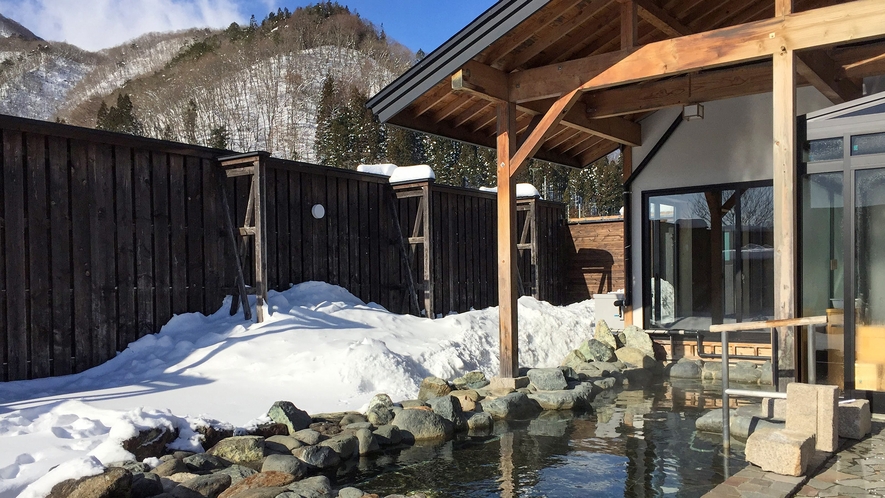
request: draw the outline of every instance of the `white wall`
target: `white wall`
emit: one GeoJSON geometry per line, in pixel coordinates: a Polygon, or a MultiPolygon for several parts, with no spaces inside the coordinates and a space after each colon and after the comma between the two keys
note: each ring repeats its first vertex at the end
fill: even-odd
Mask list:
{"type": "MultiPolygon", "coordinates": [[[[632,190],[632,283],[634,323],[641,326],[643,322],[642,309],[642,192],[664,189],[711,185],[772,179],[773,134],[772,97],[770,93],[704,103],[704,118],[682,122],[633,183],[632,190]]],[[[633,148],[633,167],[637,168],[682,110],[680,107],[661,110],[641,121],[643,146],[633,148]]],[[[799,89],[797,93],[797,111],[799,115],[833,105],[825,97],[811,87],[799,89]]]]}

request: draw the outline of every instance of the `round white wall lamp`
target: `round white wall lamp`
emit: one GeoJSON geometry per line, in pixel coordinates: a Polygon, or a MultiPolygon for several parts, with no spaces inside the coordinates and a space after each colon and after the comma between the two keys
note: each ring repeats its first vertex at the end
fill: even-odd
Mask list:
{"type": "Polygon", "coordinates": [[[316,219],[321,219],[323,218],[325,214],[325,210],[323,205],[321,204],[314,204],[316,205],[312,206],[311,211],[312,216],[316,219]]]}

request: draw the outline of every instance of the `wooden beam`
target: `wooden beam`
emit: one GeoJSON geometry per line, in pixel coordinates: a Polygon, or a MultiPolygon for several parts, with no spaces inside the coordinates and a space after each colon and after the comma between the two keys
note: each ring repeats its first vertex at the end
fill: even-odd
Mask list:
{"type": "Polygon", "coordinates": [[[511,103],[499,103],[497,107],[497,197],[498,232],[497,237],[498,261],[499,327],[500,351],[500,364],[499,375],[503,378],[512,378],[518,375],[518,296],[516,286],[517,279],[516,234],[516,201],[515,182],[511,174],[511,158],[515,149],[516,131],[516,106],[511,103]]]}
{"type": "Polygon", "coordinates": [[[621,49],[628,49],[636,46],[638,32],[637,27],[638,23],[637,16],[637,8],[636,3],[632,0],[620,0],[620,45],[621,49]]]}
{"type": "Polygon", "coordinates": [[[578,162],[584,167],[589,165],[603,157],[618,149],[618,145],[610,141],[604,140],[600,140],[596,145],[582,153],[578,158],[578,162]]]}
{"type": "MultiPolygon", "coordinates": [[[[575,129],[622,144],[637,146],[641,145],[641,125],[623,118],[609,118],[597,119],[588,117],[588,108],[583,102],[577,102],[569,112],[563,118],[560,124],[575,129]]],[[[538,114],[544,114],[553,102],[533,101],[518,106],[519,110],[527,113],[538,114]]]]}
{"type": "MultiPolygon", "coordinates": [[[[775,319],[788,319],[796,317],[796,246],[797,218],[795,209],[797,201],[796,120],[796,89],[795,85],[796,55],[792,50],[784,50],[773,57],[773,151],[774,241],[774,281],[775,319]]],[[[794,332],[790,326],[778,329],[778,381],[788,382],[796,379],[795,345],[794,332]]]]}
{"type": "Polygon", "coordinates": [[[638,12],[639,17],[671,37],[675,37],[691,35],[694,31],[682,23],[668,12],[664,9],[647,0],[633,0],[639,9],[638,12]]]}
{"type": "Polygon", "coordinates": [[[510,75],[510,99],[518,103],[564,95],[574,90],[587,91],[728,65],[764,59],[778,53],[783,49],[792,51],[831,46],[842,43],[885,37],[885,11],[880,0],[856,0],[851,2],[715,30],[652,43],[643,46],[520,71],[510,75]]]}
{"type": "Polygon", "coordinates": [[[549,132],[555,127],[570,110],[580,96],[579,90],[574,90],[557,100],[547,111],[538,125],[528,136],[525,141],[515,153],[510,162],[510,172],[511,176],[515,176],[521,170],[540,148],[549,132]]]}
{"type": "MultiPolygon", "coordinates": [[[[445,121],[437,123],[425,116],[416,117],[409,115],[405,112],[401,112],[389,120],[390,124],[430,134],[484,147],[492,150],[496,149],[496,142],[494,137],[490,137],[483,133],[477,133],[462,127],[456,128],[449,125],[445,121]]],[[[577,168],[582,166],[576,158],[559,154],[545,150],[538,150],[534,158],[562,165],[577,168]]],[[[491,121],[496,120],[493,115],[491,121]]]]}
{"type": "MultiPolygon", "coordinates": [[[[475,61],[470,61],[452,76],[452,89],[456,92],[465,92],[473,96],[493,103],[504,102],[508,101],[507,90],[508,86],[507,81],[508,77],[505,73],[475,61]]],[[[640,145],[641,137],[641,130],[639,124],[623,119],[601,120],[587,118],[586,109],[582,107],[566,115],[563,119],[563,124],[570,127],[623,144],[640,145]]],[[[518,106],[518,111],[534,115],[546,113],[549,106],[554,103],[529,102],[524,105],[518,106]]],[[[452,113],[455,102],[439,113],[446,117],[452,113]]],[[[463,107],[458,104],[455,110],[463,107]]]]}
{"type": "Polygon", "coordinates": [[[885,42],[879,42],[834,49],[831,52],[832,57],[836,62],[836,64],[842,67],[846,77],[853,78],[861,78],[869,76],[880,75],[885,73],[885,42]]]}
{"type": "Polygon", "coordinates": [[[838,104],[861,97],[863,93],[861,86],[844,76],[843,70],[824,51],[816,50],[797,54],[798,60],[797,71],[802,76],[833,103],[838,104]]]}
{"type": "MultiPolygon", "coordinates": [[[[622,147],[622,184],[626,183],[628,178],[632,175],[633,169],[633,147],[622,147]]],[[[632,256],[628,253],[634,249],[627,243],[633,236],[622,236],[624,244],[624,254],[628,256],[625,259],[625,266],[632,263],[632,256]]],[[[631,304],[624,307],[624,322],[625,326],[633,325],[633,309],[631,304]]],[[[627,230],[631,225],[626,222],[626,218],[631,216],[631,210],[629,205],[623,206],[625,222],[624,229],[627,230]]],[[[624,286],[632,286],[632,282],[626,281],[624,286]]],[[[626,275],[630,276],[630,271],[625,271],[626,275]]],[[[632,197],[624,195],[625,200],[632,197]]]]}
{"type": "Polygon", "coordinates": [[[509,101],[508,74],[471,59],[451,77],[451,87],[453,92],[465,92],[480,98],[497,103],[509,101]]]}
{"type": "Polygon", "coordinates": [[[783,17],[793,13],[793,0],[775,0],[775,8],[774,17],[783,17]]]}
{"type": "Polygon", "coordinates": [[[561,1],[559,5],[551,4],[521,24],[519,30],[514,30],[495,42],[483,56],[483,60],[489,65],[494,66],[499,59],[505,58],[514,53],[519,53],[520,49],[533,46],[532,39],[539,32],[546,32],[543,28],[563,15],[584,0],[561,1]]]}

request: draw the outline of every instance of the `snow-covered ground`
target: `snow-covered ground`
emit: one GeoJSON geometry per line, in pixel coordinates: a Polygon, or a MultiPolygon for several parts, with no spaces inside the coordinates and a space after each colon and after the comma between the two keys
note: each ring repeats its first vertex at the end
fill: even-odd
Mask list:
{"type": "MultiPolygon", "coordinates": [[[[374,303],[366,304],[340,287],[309,281],[268,297],[269,318],[259,325],[228,314],[229,301],[212,317],[194,313],[174,317],[158,334],[143,337],[108,362],[80,374],[56,378],[0,383],[0,498],[45,495],[54,484],[70,477],[99,474],[106,463],[132,458],[119,443],[147,427],[176,427],[180,432],[175,448],[202,451],[193,428],[207,424],[247,427],[260,423],[275,400],[287,400],[310,413],[362,409],[376,393],[387,393],[395,400],[415,398],[421,379],[432,374],[449,380],[477,369],[492,377],[498,369],[498,310],[494,307],[433,320],[390,313],[374,303]]],[[[557,366],[569,351],[591,336],[595,319],[592,300],[560,308],[525,296],[519,300],[519,353],[522,366],[557,366]]]]}

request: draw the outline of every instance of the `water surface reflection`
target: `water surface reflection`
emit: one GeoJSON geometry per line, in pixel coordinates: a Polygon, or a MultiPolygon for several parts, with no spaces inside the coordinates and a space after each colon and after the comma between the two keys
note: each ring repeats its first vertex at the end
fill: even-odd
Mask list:
{"type": "Polygon", "coordinates": [[[685,383],[656,385],[643,389],[607,391],[597,396],[592,409],[584,412],[546,412],[533,421],[497,422],[493,433],[465,435],[442,444],[416,446],[370,459],[362,459],[358,465],[336,478],[338,486],[354,485],[366,491],[382,495],[422,491],[430,496],[480,497],[667,496],[700,496],[743,466],[743,446],[733,441],[731,458],[722,458],[721,438],[695,432],[695,420],[719,398],[719,390],[690,381],[685,383]]]}

